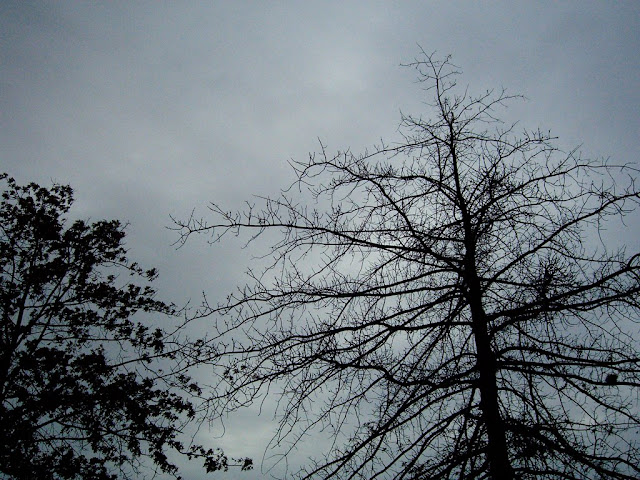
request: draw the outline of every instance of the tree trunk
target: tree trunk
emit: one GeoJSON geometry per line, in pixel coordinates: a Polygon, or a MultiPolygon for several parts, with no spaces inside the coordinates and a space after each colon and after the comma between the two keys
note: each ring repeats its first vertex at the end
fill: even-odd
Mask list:
{"type": "Polygon", "coordinates": [[[480,404],[484,421],[486,425],[488,441],[487,446],[487,453],[490,475],[493,480],[510,480],[514,478],[513,470],[508,457],[508,449],[506,439],[504,423],[499,410],[499,401],[496,374],[497,369],[495,356],[491,348],[487,327],[486,315],[481,303],[480,292],[480,284],[474,270],[468,279],[467,293],[472,317],[473,331],[477,354],[477,366],[479,374],[478,383],[480,394],[480,404]]]}

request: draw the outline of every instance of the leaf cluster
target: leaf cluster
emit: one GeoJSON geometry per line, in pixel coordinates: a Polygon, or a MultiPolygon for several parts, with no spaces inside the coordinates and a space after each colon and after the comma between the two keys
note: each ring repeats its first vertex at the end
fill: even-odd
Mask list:
{"type": "Polygon", "coordinates": [[[68,225],[65,217],[74,201],[70,186],[58,185],[45,188],[33,183],[22,187],[4,173],[0,178],[6,182],[0,209],[0,473],[11,478],[112,480],[118,478],[139,478],[142,466],[150,464],[159,471],[177,475],[177,467],[169,459],[168,450],[197,452],[205,459],[207,471],[225,469],[227,460],[222,452],[207,451],[195,444],[186,449],[179,439],[185,424],[196,415],[193,397],[201,393],[200,387],[188,377],[184,356],[193,345],[179,342],[175,321],[180,313],[175,306],[156,299],[156,292],[149,284],[158,275],[154,269],[146,270],[129,260],[124,246],[125,226],[116,220],[85,221],[77,220],[68,225]]]}

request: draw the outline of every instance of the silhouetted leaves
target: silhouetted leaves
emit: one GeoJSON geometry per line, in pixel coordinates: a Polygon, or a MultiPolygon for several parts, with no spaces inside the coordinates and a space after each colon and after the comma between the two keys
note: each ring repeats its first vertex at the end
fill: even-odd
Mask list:
{"type": "Polygon", "coordinates": [[[207,471],[227,469],[227,459],[221,451],[209,452],[194,444],[185,449],[178,439],[186,422],[196,414],[189,395],[202,392],[184,371],[188,363],[172,363],[184,350],[191,350],[191,345],[180,343],[175,335],[169,335],[163,326],[174,326],[177,313],[174,307],[155,298],[155,292],[150,286],[133,283],[153,280],[157,273],[130,262],[123,244],[125,232],[119,221],[74,222],[67,227],[65,217],[73,201],[71,187],[58,185],[48,189],[33,184],[21,187],[5,174],[0,177],[7,182],[0,206],[0,461],[0,477],[21,479],[91,479],[142,478],[140,467],[147,457],[162,473],[177,474],[177,468],[167,457],[168,448],[182,452],[197,451],[204,460],[207,471]]]}

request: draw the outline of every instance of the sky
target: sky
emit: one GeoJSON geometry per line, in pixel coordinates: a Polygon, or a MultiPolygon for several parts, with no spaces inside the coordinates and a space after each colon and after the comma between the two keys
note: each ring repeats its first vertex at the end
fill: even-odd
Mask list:
{"type": "MultiPolygon", "coordinates": [[[[542,1],[182,1],[101,2],[2,0],[0,4],[0,167],[20,183],[69,183],[75,191],[74,215],[94,220],[117,218],[129,223],[127,245],[131,257],[146,266],[159,267],[159,296],[180,303],[199,300],[202,291],[215,300],[247,280],[245,272],[256,252],[243,249],[240,241],[211,245],[202,237],[177,250],[170,217],[206,216],[211,200],[232,211],[256,195],[276,195],[294,179],[288,161],[303,159],[323,143],[330,152],[349,148],[357,154],[382,139],[397,140],[400,113],[429,114],[414,71],[400,65],[411,62],[423,49],[443,57],[449,54],[464,73],[459,81],[475,92],[504,87],[510,93],[524,95],[528,100],[513,103],[502,117],[527,128],[550,130],[566,151],[578,146],[587,157],[609,157],[613,162],[640,164],[640,2],[542,1]]],[[[252,409],[225,420],[224,437],[219,424],[213,426],[211,441],[233,455],[253,457],[259,465],[253,473],[230,473],[219,478],[250,480],[263,477],[259,463],[275,425],[270,414],[252,409]]],[[[638,213],[634,213],[620,239],[638,249],[638,213]]],[[[288,460],[293,466],[322,445],[311,440],[288,460]]],[[[185,479],[204,478],[194,467],[186,468],[185,479]]]]}

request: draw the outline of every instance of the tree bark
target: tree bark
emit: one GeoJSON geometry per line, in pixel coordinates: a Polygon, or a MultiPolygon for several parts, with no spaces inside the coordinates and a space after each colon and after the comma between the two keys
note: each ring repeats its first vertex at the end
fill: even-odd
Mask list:
{"type": "Polygon", "coordinates": [[[478,386],[480,393],[480,405],[483,417],[487,430],[487,453],[490,475],[493,480],[510,480],[514,478],[513,469],[509,461],[504,422],[499,409],[499,399],[496,375],[496,361],[494,353],[491,348],[489,335],[487,329],[487,322],[485,313],[481,302],[480,283],[474,270],[467,275],[467,292],[472,318],[472,325],[477,354],[478,386]]]}

